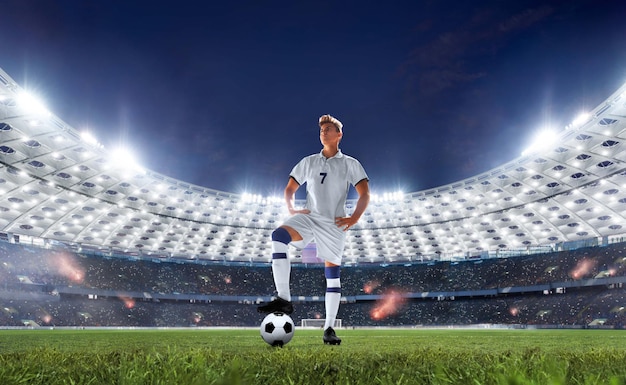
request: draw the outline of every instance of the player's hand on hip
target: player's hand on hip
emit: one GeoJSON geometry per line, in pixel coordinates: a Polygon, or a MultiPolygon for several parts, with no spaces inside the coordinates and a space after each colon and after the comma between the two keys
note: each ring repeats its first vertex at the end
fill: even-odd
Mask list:
{"type": "Polygon", "coordinates": [[[335,224],[344,231],[346,231],[350,228],[357,223],[357,220],[351,217],[336,217],[335,220],[335,224]]]}

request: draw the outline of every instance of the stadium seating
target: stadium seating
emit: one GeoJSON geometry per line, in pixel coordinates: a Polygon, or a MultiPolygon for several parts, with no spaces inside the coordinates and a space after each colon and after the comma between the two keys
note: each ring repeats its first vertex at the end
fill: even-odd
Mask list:
{"type": "MultiPolygon", "coordinates": [[[[586,326],[594,323],[604,327],[623,327],[626,293],[622,283],[626,278],[626,243],[616,243],[603,247],[592,247],[562,252],[503,258],[406,264],[350,266],[342,269],[344,302],[339,315],[345,326],[419,326],[484,324],[586,326]],[[392,292],[401,295],[395,310],[377,314],[373,312],[392,292]]],[[[60,249],[53,250],[0,241],[0,277],[4,286],[0,289],[0,326],[39,326],[255,326],[260,320],[256,309],[257,299],[268,298],[274,293],[269,266],[248,264],[157,262],[124,257],[114,258],[82,254],[60,249]]],[[[321,266],[296,263],[292,269],[294,298],[298,298],[294,320],[322,317],[325,282],[321,266]]]]}

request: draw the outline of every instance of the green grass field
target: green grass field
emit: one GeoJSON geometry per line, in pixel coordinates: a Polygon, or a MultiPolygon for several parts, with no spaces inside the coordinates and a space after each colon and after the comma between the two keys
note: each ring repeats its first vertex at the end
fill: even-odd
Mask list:
{"type": "Polygon", "coordinates": [[[554,384],[626,384],[626,331],[598,330],[470,330],[369,329],[337,330],[344,343],[339,346],[322,345],[321,330],[297,329],[292,341],[283,348],[273,348],[263,342],[257,329],[157,330],[93,330],[0,330],[0,384],[303,384],[554,384]]]}

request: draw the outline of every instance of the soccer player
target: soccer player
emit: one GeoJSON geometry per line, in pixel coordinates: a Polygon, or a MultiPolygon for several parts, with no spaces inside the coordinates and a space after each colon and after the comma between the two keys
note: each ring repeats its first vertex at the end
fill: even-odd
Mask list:
{"type": "Polygon", "coordinates": [[[310,242],[315,241],[318,257],[325,260],[325,271],[326,283],[325,308],[326,314],[323,339],[325,344],[339,345],[342,339],[337,337],[333,327],[338,312],[341,295],[340,269],[346,238],[346,231],[356,224],[368,206],[370,198],[368,176],[359,161],[352,157],[343,154],[339,148],[339,144],[343,136],[343,124],[330,114],[319,117],[320,139],[323,148],[320,153],[305,157],[292,169],[284,194],[288,210],[291,215],[283,224],[272,232],[272,273],[277,292],[277,298],[267,304],[258,307],[258,311],[262,313],[282,312],[288,314],[293,313],[290,290],[290,275],[291,265],[287,255],[289,243],[298,248],[303,248],[310,242]],[[354,186],[358,194],[357,203],[352,215],[346,215],[346,200],[350,185],[354,186]],[[294,207],[295,194],[299,187],[306,182],[306,205],[304,209],[298,209],[294,207]]]}

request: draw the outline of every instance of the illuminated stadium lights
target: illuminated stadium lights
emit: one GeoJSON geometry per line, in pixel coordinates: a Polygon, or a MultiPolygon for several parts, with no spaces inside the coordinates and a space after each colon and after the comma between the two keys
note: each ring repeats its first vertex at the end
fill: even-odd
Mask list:
{"type": "Polygon", "coordinates": [[[19,91],[16,99],[18,106],[31,113],[49,116],[52,115],[45,105],[40,99],[39,97],[31,93],[24,91],[19,91]]]}
{"type": "Polygon", "coordinates": [[[129,149],[125,148],[117,148],[111,151],[111,155],[109,161],[112,166],[126,171],[126,173],[131,172],[136,172],[145,173],[145,169],[137,163],[136,159],[129,149]]]}
{"type": "Polygon", "coordinates": [[[372,202],[399,202],[403,200],[404,198],[404,192],[400,191],[395,191],[397,192],[386,192],[381,195],[377,194],[371,194],[370,198],[372,202]]]}
{"type": "Polygon", "coordinates": [[[531,153],[538,152],[546,149],[550,146],[554,144],[558,137],[557,133],[553,129],[546,128],[538,132],[531,145],[521,153],[523,157],[531,153]]]}
{"type": "Polygon", "coordinates": [[[588,122],[592,115],[586,112],[582,112],[584,113],[581,113],[575,118],[570,126],[570,128],[577,128],[583,125],[588,122]]]}
{"type": "Polygon", "coordinates": [[[83,131],[81,134],[81,139],[87,143],[94,146],[101,147],[103,147],[102,146],[91,132],[87,131],[83,131]]]}
{"type": "MultiPolygon", "coordinates": [[[[270,231],[287,214],[282,197],[264,197],[250,193],[238,195],[195,186],[150,172],[142,174],[140,178],[112,167],[104,173],[111,155],[98,149],[76,151],[84,141],[67,125],[58,126],[42,119],[38,128],[32,128],[25,122],[11,118],[11,106],[7,106],[6,117],[0,112],[0,121],[11,134],[0,136],[2,150],[0,156],[6,167],[0,169],[0,180],[4,180],[0,194],[0,208],[18,207],[2,213],[0,224],[2,231],[18,234],[28,228],[28,236],[55,237],[69,243],[87,243],[96,248],[144,254],[151,251],[164,256],[222,261],[226,260],[270,262],[270,231]],[[46,168],[32,168],[33,176],[25,172],[24,165],[35,161],[43,163],[46,168]],[[11,138],[38,138],[24,146],[11,138]],[[83,212],[86,204],[95,210],[92,216],[83,212]],[[14,191],[17,199],[10,200],[6,193],[14,191]],[[106,219],[111,225],[99,225],[100,219],[106,219]],[[134,195],[134,201],[126,201],[127,194],[134,195]],[[19,189],[28,184],[30,189],[19,189]]],[[[622,141],[618,134],[626,129],[626,123],[613,117],[626,115],[626,107],[611,97],[590,115],[595,117],[583,123],[574,137],[563,137],[561,147],[569,151],[538,150],[533,157],[521,158],[482,175],[429,191],[406,194],[399,192],[372,196],[372,202],[358,226],[349,232],[346,263],[457,258],[460,250],[471,255],[493,253],[500,247],[524,246],[529,244],[546,245],[582,239],[586,237],[619,236],[625,221],[621,212],[626,212],[626,175],[617,174],[609,167],[597,164],[620,164],[626,151],[611,143],[622,141]],[[521,203],[523,212],[508,211],[521,203]],[[571,204],[576,200],[585,200],[589,203],[571,204]],[[608,137],[600,137],[600,132],[609,132],[608,137]],[[511,225],[519,226],[513,232],[508,229],[511,225]],[[545,186],[555,182],[558,188],[545,186]],[[580,162],[574,171],[573,162],[580,162]],[[512,221],[503,222],[507,215],[512,221]],[[600,182],[605,175],[611,178],[600,182]],[[581,188],[580,192],[567,188],[581,188]]],[[[0,94],[12,95],[12,91],[0,85],[0,94]]],[[[354,208],[355,201],[349,201],[348,207],[354,208]]]]}
{"type": "Polygon", "coordinates": [[[260,203],[262,199],[262,196],[257,194],[253,194],[245,192],[241,196],[241,202],[246,203],[260,203]]]}

